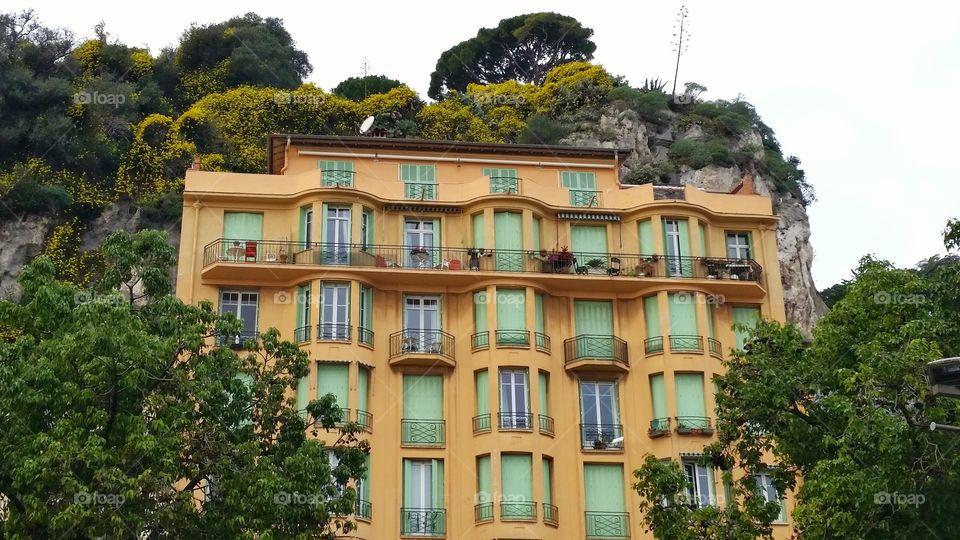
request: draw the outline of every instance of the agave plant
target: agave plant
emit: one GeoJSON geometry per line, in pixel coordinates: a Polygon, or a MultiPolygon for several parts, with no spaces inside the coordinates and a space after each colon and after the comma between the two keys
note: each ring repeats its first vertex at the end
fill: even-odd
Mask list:
{"type": "Polygon", "coordinates": [[[645,79],[644,85],[641,89],[642,91],[647,92],[651,91],[658,92],[664,92],[667,82],[658,78],[653,79],[645,79]]]}

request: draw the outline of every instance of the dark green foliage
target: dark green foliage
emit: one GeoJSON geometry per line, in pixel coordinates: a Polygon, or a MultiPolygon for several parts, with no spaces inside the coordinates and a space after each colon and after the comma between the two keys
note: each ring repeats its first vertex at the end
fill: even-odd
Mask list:
{"type": "Polygon", "coordinates": [[[710,164],[727,167],[733,164],[728,147],[721,142],[717,141],[702,142],[689,139],[682,139],[673,143],[668,152],[669,158],[678,165],[686,165],[694,169],[700,169],[710,164]]]}
{"type": "Polygon", "coordinates": [[[960,249],[960,220],[956,219],[950,219],[947,224],[943,232],[943,239],[946,247],[953,250],[960,249]]]}
{"type": "Polygon", "coordinates": [[[805,173],[800,167],[800,160],[795,156],[790,156],[785,160],[781,154],[770,148],[765,148],[765,158],[757,167],[771,179],[779,192],[791,194],[806,204],[815,201],[815,193],[812,187],[805,181],[805,173]]]}
{"type": "Polygon", "coordinates": [[[167,193],[161,196],[148,200],[141,201],[140,206],[141,211],[139,225],[140,229],[155,228],[163,228],[168,227],[172,224],[177,224],[182,216],[183,206],[182,194],[179,191],[167,193]]]}
{"type": "Polygon", "coordinates": [[[26,177],[16,183],[7,193],[0,197],[3,207],[0,211],[0,221],[17,218],[21,212],[33,213],[57,213],[72,205],[72,198],[63,186],[57,185],[45,185],[30,177],[26,177]]]}
{"type": "Polygon", "coordinates": [[[619,102],[636,111],[644,121],[662,125],[668,117],[663,113],[668,110],[670,97],[659,91],[645,91],[626,86],[613,87],[607,95],[608,102],[619,102]]]}
{"type": "Polygon", "coordinates": [[[525,128],[518,138],[518,142],[522,144],[558,144],[560,140],[568,135],[572,132],[572,128],[568,125],[547,115],[538,114],[530,118],[525,128]]]}
{"type": "Polygon", "coordinates": [[[369,75],[364,77],[351,77],[339,83],[332,91],[335,95],[356,101],[362,101],[367,95],[385,93],[391,89],[401,86],[400,82],[382,75],[369,75]]]}
{"type": "Polygon", "coordinates": [[[643,87],[642,86],[640,90],[644,92],[651,92],[664,93],[665,87],[666,89],[667,82],[658,78],[654,79],[645,79],[643,87]]]}
{"type": "Polygon", "coordinates": [[[644,164],[626,173],[622,178],[623,184],[634,184],[663,183],[669,179],[670,175],[676,172],[676,167],[670,160],[644,164]]]}
{"type": "Polygon", "coordinates": [[[831,308],[845,296],[851,284],[849,281],[845,280],[818,292],[821,298],[828,307],[831,308]]]}
{"type": "Polygon", "coordinates": [[[469,83],[495,83],[513,79],[522,82],[541,84],[547,74],[553,67],[572,61],[591,59],[596,46],[591,39],[593,31],[584,27],[574,18],[554,13],[544,12],[521,15],[501,20],[496,28],[481,28],[475,37],[464,41],[442,53],[432,74],[428,95],[434,99],[440,99],[442,95],[451,90],[464,91],[469,83]]]}

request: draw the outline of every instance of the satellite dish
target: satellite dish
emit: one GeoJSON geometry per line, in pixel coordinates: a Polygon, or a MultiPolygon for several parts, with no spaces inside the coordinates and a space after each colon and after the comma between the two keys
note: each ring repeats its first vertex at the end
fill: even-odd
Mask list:
{"type": "Polygon", "coordinates": [[[360,124],[359,132],[362,134],[366,133],[372,126],[375,120],[374,116],[369,116],[360,124]]]}

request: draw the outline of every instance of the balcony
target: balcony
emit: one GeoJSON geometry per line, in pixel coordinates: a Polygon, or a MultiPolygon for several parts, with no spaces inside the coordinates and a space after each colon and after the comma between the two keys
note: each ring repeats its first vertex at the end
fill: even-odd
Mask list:
{"type": "Polygon", "coordinates": [[[498,348],[530,348],[530,332],[525,330],[496,330],[495,332],[496,344],[498,348]]]}
{"type": "Polygon", "coordinates": [[[372,432],[373,418],[372,414],[364,410],[358,409],[356,412],[356,420],[357,424],[361,426],[365,430],[363,431],[372,432]]]}
{"type": "Polygon", "coordinates": [[[451,334],[438,330],[406,329],[389,335],[389,364],[399,366],[428,366],[455,367],[455,338],[451,334]]]}
{"type": "Polygon", "coordinates": [[[227,335],[220,335],[216,337],[216,345],[220,347],[229,347],[235,349],[243,348],[244,344],[247,340],[254,340],[258,339],[258,332],[255,330],[242,330],[239,334],[231,336],[227,335]]]}
{"type": "Polygon", "coordinates": [[[629,371],[629,366],[626,342],[616,336],[604,335],[589,335],[585,334],[564,340],[564,354],[565,366],[566,370],[604,371],[625,372],[629,371]]]}
{"type": "Polygon", "coordinates": [[[445,509],[439,508],[401,508],[401,535],[408,536],[431,537],[436,538],[446,536],[445,509]]]}
{"type": "Polygon", "coordinates": [[[471,350],[475,352],[477,351],[489,349],[489,331],[484,331],[482,332],[478,332],[471,335],[471,350]]]}
{"type": "Polygon", "coordinates": [[[372,285],[400,287],[423,284],[423,272],[431,272],[432,283],[444,286],[469,286],[476,282],[475,272],[508,273],[525,273],[530,279],[547,286],[582,290],[585,280],[593,282],[590,286],[612,292],[635,292],[646,285],[661,286],[680,280],[703,280],[702,285],[715,294],[760,299],[765,293],[762,284],[762,269],[755,261],[746,259],[727,259],[599,252],[539,251],[474,249],[467,247],[308,243],[285,241],[219,239],[205,246],[202,276],[204,280],[229,282],[233,280],[276,282],[294,282],[314,276],[319,266],[333,272],[339,268],[362,274],[372,285]]]}
{"type": "Polygon", "coordinates": [[[352,326],[348,324],[328,323],[321,323],[317,325],[317,341],[330,341],[347,343],[351,342],[352,330],[352,326]]]}
{"type": "Polygon", "coordinates": [[[585,511],[586,525],[586,537],[589,539],[624,539],[630,537],[629,513],[623,512],[595,512],[585,511]]]}
{"type": "Polygon", "coordinates": [[[715,432],[711,426],[710,418],[697,416],[678,416],[676,419],[677,425],[676,430],[678,434],[685,435],[711,435],[715,432]]]}
{"type": "Polygon", "coordinates": [[[521,179],[516,177],[508,176],[494,176],[490,178],[490,194],[520,194],[520,185],[521,179]]]}
{"type": "Polygon", "coordinates": [[[542,352],[547,354],[551,354],[551,339],[548,335],[538,332],[534,332],[535,343],[535,347],[537,351],[542,352]]]}
{"type": "Polygon", "coordinates": [[[576,207],[601,207],[601,191],[570,189],[569,194],[570,205],[576,207]]]}
{"type": "Polygon", "coordinates": [[[362,520],[369,521],[372,519],[372,506],[370,502],[361,499],[357,499],[355,509],[355,514],[357,518],[362,520]]]}
{"type": "Polygon", "coordinates": [[[544,435],[552,437],[555,435],[555,420],[550,416],[542,414],[538,415],[539,427],[539,432],[544,435]]]}
{"type": "Polygon", "coordinates": [[[311,325],[304,326],[298,327],[294,329],[294,341],[297,343],[307,343],[311,341],[311,325]]]}
{"type": "Polygon", "coordinates": [[[492,522],[494,519],[494,515],[493,510],[494,506],[492,502],[488,502],[484,503],[479,503],[474,506],[475,519],[475,523],[483,523],[492,522]]]}
{"type": "Polygon", "coordinates": [[[406,182],[404,191],[406,199],[423,200],[436,200],[437,196],[437,184],[433,183],[418,183],[406,182]]]}
{"type": "Polygon", "coordinates": [[[722,359],[722,347],[721,343],[717,340],[713,338],[707,338],[708,348],[709,354],[719,359],[722,359]]]}
{"type": "Polygon", "coordinates": [[[559,525],[558,508],[554,505],[546,503],[543,503],[543,522],[548,525],[551,525],[555,527],[559,525]]]}
{"type": "Polygon", "coordinates": [[[663,336],[654,336],[656,337],[651,337],[644,340],[644,351],[646,356],[650,356],[656,354],[662,354],[664,350],[663,347],[663,336]]]}
{"type": "Polygon", "coordinates": [[[356,173],[355,171],[326,169],[327,170],[321,170],[321,187],[352,188],[355,184],[354,180],[356,173]]]}
{"type": "Polygon", "coordinates": [[[664,417],[662,418],[657,418],[652,420],[648,432],[648,436],[651,438],[657,438],[670,435],[670,417],[664,417]]]}
{"type": "Polygon", "coordinates": [[[501,521],[536,521],[537,517],[537,503],[530,501],[517,501],[513,502],[500,502],[500,517],[501,521]]]}
{"type": "Polygon", "coordinates": [[[703,340],[701,336],[695,335],[669,335],[670,351],[672,353],[690,353],[703,354],[703,340]]]}
{"type": "Polygon", "coordinates": [[[474,434],[487,433],[491,431],[491,414],[486,413],[474,416],[472,420],[473,432],[474,434]]]}
{"type": "Polygon", "coordinates": [[[372,348],[374,343],[374,333],[372,330],[362,327],[357,327],[357,339],[359,344],[372,348]]]}
{"type": "Polygon", "coordinates": [[[612,451],[619,452],[623,451],[623,444],[622,439],[623,433],[621,424],[580,424],[582,449],[602,451],[612,451]],[[617,439],[621,440],[616,443],[613,442],[617,439]]]}
{"type": "Polygon", "coordinates": [[[498,420],[498,431],[533,431],[533,425],[532,414],[519,412],[497,412],[498,420]]]}
{"type": "Polygon", "coordinates": [[[427,447],[442,448],[445,444],[445,420],[401,419],[401,445],[408,447],[427,447]]]}

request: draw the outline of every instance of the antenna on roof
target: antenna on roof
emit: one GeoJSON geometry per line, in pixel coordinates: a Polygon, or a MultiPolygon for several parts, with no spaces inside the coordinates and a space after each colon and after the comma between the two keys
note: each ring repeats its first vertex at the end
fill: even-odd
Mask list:
{"type": "Polygon", "coordinates": [[[375,120],[375,116],[367,116],[361,124],[359,128],[360,134],[365,134],[372,126],[375,120]]]}

